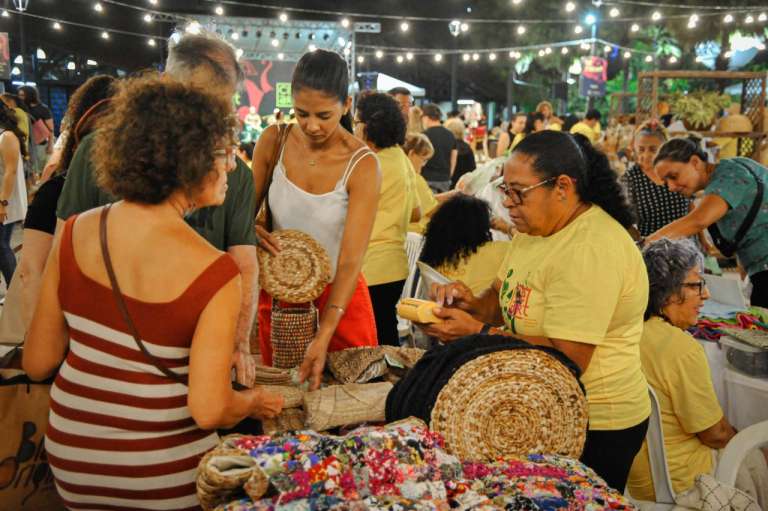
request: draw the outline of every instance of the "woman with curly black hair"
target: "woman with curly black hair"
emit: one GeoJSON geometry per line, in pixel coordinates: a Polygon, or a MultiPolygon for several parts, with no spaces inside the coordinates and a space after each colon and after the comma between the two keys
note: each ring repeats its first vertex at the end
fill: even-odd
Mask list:
{"type": "Polygon", "coordinates": [[[482,200],[468,195],[458,194],[445,202],[437,209],[427,226],[424,245],[420,259],[450,279],[463,282],[475,293],[483,291],[493,283],[509,246],[509,242],[493,242],[491,232],[491,212],[488,203],[482,200]]]}
{"type": "Polygon", "coordinates": [[[359,98],[354,123],[355,134],[367,143],[377,156],[381,167],[382,182],[375,222],[363,264],[363,272],[366,279],[373,306],[379,344],[399,345],[396,313],[395,309],[409,271],[405,242],[408,226],[414,207],[418,207],[413,189],[413,172],[406,155],[400,146],[405,142],[406,126],[397,102],[391,96],[381,93],[365,93],[359,98]]]}
{"type": "Polygon", "coordinates": [[[634,218],[606,156],[582,136],[547,130],[529,135],[514,150],[505,165],[501,190],[506,196],[504,204],[518,230],[493,285],[477,296],[464,284],[456,283],[433,290],[437,302],[446,306],[434,310],[444,321],[424,329],[426,333],[447,341],[479,332],[497,332],[560,350],[580,367],[589,407],[589,429],[581,460],[603,477],[609,485],[623,492],[631,464],[645,437],[651,410],[646,381],[641,370],[639,351],[649,287],[645,264],[627,229],[633,225],[634,218]]]}

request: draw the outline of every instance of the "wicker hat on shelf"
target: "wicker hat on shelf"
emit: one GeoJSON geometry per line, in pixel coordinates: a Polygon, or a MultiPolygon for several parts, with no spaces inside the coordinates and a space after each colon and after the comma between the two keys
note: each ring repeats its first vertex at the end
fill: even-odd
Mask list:
{"type": "Polygon", "coordinates": [[[576,378],[559,360],[541,350],[507,350],[480,356],[458,369],[440,392],[431,415],[431,429],[443,435],[449,452],[463,459],[492,460],[500,456],[526,455],[530,453],[559,454],[579,459],[582,452],[586,437],[588,416],[586,398],[576,378]]]}
{"type": "Polygon", "coordinates": [[[297,230],[283,230],[272,233],[277,240],[281,249],[276,257],[264,249],[259,248],[259,284],[269,295],[278,300],[293,304],[310,302],[319,297],[331,279],[330,260],[324,248],[315,240],[307,234],[297,230]]]}

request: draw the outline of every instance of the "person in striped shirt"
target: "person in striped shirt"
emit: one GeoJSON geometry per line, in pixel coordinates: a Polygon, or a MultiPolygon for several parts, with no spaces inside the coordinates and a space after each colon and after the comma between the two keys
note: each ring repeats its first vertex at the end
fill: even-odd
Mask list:
{"type": "Polygon", "coordinates": [[[229,102],[168,77],[151,76],[124,81],[94,140],[92,152],[98,183],[119,202],[70,217],[54,244],[24,351],[23,367],[32,379],[41,380],[57,374],[51,390],[49,422],[44,443],[59,493],[69,509],[131,509],[182,510],[199,509],[195,484],[195,470],[203,454],[217,444],[216,428],[230,427],[248,416],[259,418],[274,417],[282,409],[282,398],[258,388],[232,391],[230,377],[242,293],[240,272],[232,256],[215,248],[184,220],[192,210],[223,204],[227,191],[227,175],[235,168],[234,121],[229,102]],[[99,242],[105,238],[116,278],[140,340],[136,341],[117,305],[99,242]],[[159,362],[152,361],[140,348],[141,343],[159,362]]]}

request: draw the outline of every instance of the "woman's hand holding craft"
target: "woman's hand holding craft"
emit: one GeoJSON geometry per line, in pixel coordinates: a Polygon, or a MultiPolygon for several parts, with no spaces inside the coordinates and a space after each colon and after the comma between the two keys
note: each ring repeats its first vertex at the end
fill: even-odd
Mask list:
{"type": "Polygon", "coordinates": [[[458,281],[445,285],[433,284],[430,291],[430,296],[439,306],[443,306],[457,308],[472,313],[475,309],[477,299],[474,295],[469,287],[462,282],[458,281]]]}
{"type": "Polygon", "coordinates": [[[418,327],[428,335],[435,337],[444,342],[449,342],[470,335],[479,333],[483,327],[483,323],[475,319],[468,313],[460,309],[447,307],[437,307],[433,309],[433,314],[443,321],[439,323],[427,324],[418,324],[418,327]]]}
{"type": "Polygon", "coordinates": [[[274,256],[276,256],[280,250],[279,242],[274,238],[271,233],[262,226],[257,224],[255,228],[257,237],[257,243],[259,247],[265,249],[274,256]]]}
{"type": "Polygon", "coordinates": [[[254,401],[255,405],[250,415],[252,417],[260,420],[273,418],[280,414],[283,408],[284,403],[284,399],[282,395],[266,391],[258,386],[251,390],[256,394],[254,401]]]}
{"type": "Polygon", "coordinates": [[[307,348],[304,359],[300,367],[299,374],[299,381],[302,385],[308,379],[310,384],[310,390],[315,390],[319,389],[322,378],[322,374],[325,366],[329,341],[325,341],[316,336],[307,348]]]}

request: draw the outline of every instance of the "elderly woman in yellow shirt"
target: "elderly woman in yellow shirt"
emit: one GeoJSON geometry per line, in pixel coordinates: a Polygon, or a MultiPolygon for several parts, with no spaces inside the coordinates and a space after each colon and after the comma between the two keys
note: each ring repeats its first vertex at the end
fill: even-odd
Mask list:
{"type": "Polygon", "coordinates": [[[472,334],[493,332],[513,336],[534,344],[554,347],[573,360],[581,370],[589,407],[589,429],[581,460],[595,470],[611,486],[623,492],[632,461],[640,448],[647,429],[650,406],[647,384],[641,370],[639,347],[648,295],[648,281],[642,257],[627,231],[634,219],[606,157],[593,148],[586,138],[549,130],[529,135],[517,146],[506,163],[501,187],[506,196],[504,204],[519,232],[514,238],[493,286],[476,296],[466,285],[436,286],[432,293],[441,305],[434,311],[444,322],[423,328],[426,333],[447,341],[472,334]]]}
{"type": "MultiPolygon", "coordinates": [[[[650,386],[654,388],[659,401],[667,462],[674,492],[679,495],[693,487],[696,476],[715,472],[714,451],[724,447],[736,433],[724,415],[713,387],[710,371],[704,349],[685,329],[696,324],[700,310],[709,294],[702,276],[703,259],[697,247],[688,239],[676,241],[662,239],[646,247],[643,254],[649,277],[650,291],[640,351],[643,371],[650,386]]],[[[763,508],[768,504],[768,466],[762,452],[752,451],[741,466],[735,485],[755,497],[763,508]]],[[[655,501],[655,494],[648,457],[647,445],[643,444],[641,451],[634,460],[628,482],[630,494],[640,500],[655,501]]]]}
{"type": "Polygon", "coordinates": [[[405,140],[406,126],[397,101],[387,94],[379,93],[364,93],[359,99],[354,123],[355,135],[365,141],[377,155],[381,169],[382,181],[375,221],[364,260],[362,270],[367,283],[374,311],[379,345],[400,345],[397,329],[396,305],[401,295],[409,270],[405,244],[407,229],[414,209],[418,208],[413,190],[413,174],[407,157],[400,146],[405,140]]]}

